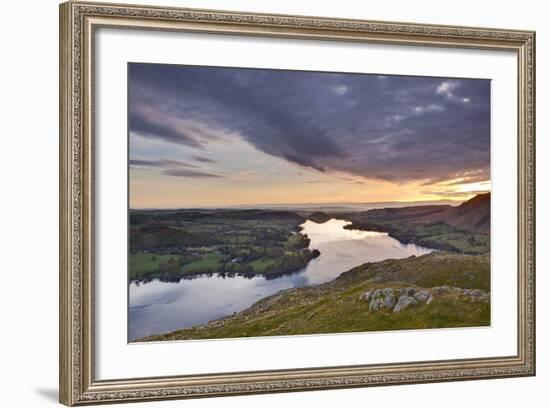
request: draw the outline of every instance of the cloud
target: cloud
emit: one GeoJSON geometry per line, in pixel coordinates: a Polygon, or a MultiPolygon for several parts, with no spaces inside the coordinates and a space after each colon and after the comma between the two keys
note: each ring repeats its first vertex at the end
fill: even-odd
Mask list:
{"type": "Polygon", "coordinates": [[[444,111],[444,109],[441,105],[435,104],[429,104],[431,105],[423,106],[418,106],[414,107],[414,112],[418,114],[421,114],[429,112],[439,112],[444,111]]]}
{"type": "Polygon", "coordinates": [[[400,122],[406,119],[407,117],[407,116],[400,114],[394,114],[386,117],[386,122],[388,122],[390,124],[395,124],[400,122]]]}
{"type": "Polygon", "coordinates": [[[160,137],[169,142],[197,147],[201,145],[197,134],[201,131],[191,122],[157,109],[152,105],[137,104],[130,109],[130,117],[131,129],[137,134],[145,137],[154,138],[160,137]]]}
{"type": "Polygon", "coordinates": [[[164,141],[197,148],[203,147],[209,142],[226,138],[232,136],[225,129],[216,127],[198,119],[190,119],[175,114],[162,108],[162,105],[137,103],[131,106],[129,118],[131,131],[143,137],[155,139],[160,139],[164,141]]]}
{"type": "Polygon", "coordinates": [[[473,195],[482,194],[490,192],[490,188],[485,190],[481,190],[461,191],[448,190],[434,191],[421,191],[422,194],[432,195],[436,195],[441,197],[454,198],[460,198],[473,195]]]}
{"type": "Polygon", "coordinates": [[[344,85],[337,85],[332,88],[336,94],[342,96],[346,94],[349,90],[348,86],[344,85]]]}
{"type": "Polygon", "coordinates": [[[162,174],[170,176],[196,178],[221,178],[222,176],[200,170],[196,170],[198,166],[177,160],[167,159],[146,160],[142,159],[130,159],[128,164],[132,167],[145,168],[154,168],[162,170],[162,174]]]}
{"type": "Polygon", "coordinates": [[[467,170],[467,169],[453,173],[447,174],[443,174],[439,177],[435,177],[422,184],[424,185],[434,185],[436,184],[442,186],[453,186],[472,183],[477,182],[484,182],[490,180],[490,168],[488,167],[481,168],[472,170],[467,170]]]}
{"type": "Polygon", "coordinates": [[[164,159],[145,160],[143,159],[130,159],[129,161],[130,167],[153,168],[162,170],[162,174],[169,176],[197,178],[220,178],[224,176],[203,171],[198,166],[180,160],[164,159]]]}
{"type": "Polygon", "coordinates": [[[215,174],[205,172],[186,169],[180,169],[168,169],[162,172],[163,174],[171,176],[179,177],[194,178],[223,178],[223,176],[215,174]]]}
{"type": "Polygon", "coordinates": [[[398,183],[420,180],[428,183],[438,179],[450,180],[452,175],[475,171],[488,171],[490,160],[490,80],[460,79],[444,80],[440,78],[401,76],[388,76],[380,80],[379,75],[347,74],[274,70],[202,67],[150,64],[129,64],[129,124],[131,133],[180,145],[190,149],[199,157],[207,157],[209,146],[238,139],[244,141],[263,153],[280,158],[298,167],[304,167],[327,173],[335,172],[398,183]]]}
{"type": "Polygon", "coordinates": [[[340,177],[340,180],[344,181],[351,184],[359,184],[361,185],[366,184],[364,180],[352,179],[354,178],[346,177],[340,177]]]}
{"type": "Polygon", "coordinates": [[[257,171],[252,170],[250,171],[242,171],[235,173],[230,174],[228,177],[234,180],[244,181],[245,180],[256,180],[260,179],[264,177],[264,173],[257,171]]]}
{"type": "Polygon", "coordinates": [[[479,176],[465,176],[458,179],[439,184],[445,186],[457,186],[461,185],[474,183],[479,182],[486,182],[488,181],[487,177],[479,176]]]}
{"type": "Polygon", "coordinates": [[[444,95],[448,100],[453,101],[459,102],[464,104],[468,104],[472,101],[470,97],[462,96],[457,96],[454,91],[461,87],[461,82],[457,81],[444,81],[438,85],[436,90],[436,94],[440,95],[444,95]]]}
{"type": "Polygon", "coordinates": [[[201,156],[193,156],[192,158],[197,161],[205,163],[217,163],[217,161],[210,158],[205,157],[201,156]]]}
{"type": "Polygon", "coordinates": [[[437,95],[438,94],[448,96],[446,97],[451,98],[454,96],[453,91],[457,88],[458,84],[456,81],[444,81],[439,84],[436,90],[437,95]]]}
{"type": "Polygon", "coordinates": [[[129,161],[129,165],[133,167],[155,167],[162,168],[174,166],[178,166],[195,168],[198,166],[177,160],[165,159],[153,160],[131,159],[129,161]]]}

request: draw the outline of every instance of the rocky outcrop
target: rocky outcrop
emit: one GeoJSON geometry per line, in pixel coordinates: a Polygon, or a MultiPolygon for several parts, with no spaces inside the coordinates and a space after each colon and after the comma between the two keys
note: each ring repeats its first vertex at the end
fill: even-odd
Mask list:
{"type": "Polygon", "coordinates": [[[423,302],[421,303],[427,302],[431,295],[429,291],[424,289],[419,291],[414,294],[414,298],[419,302],[423,302]]]}
{"type": "Polygon", "coordinates": [[[433,288],[432,287],[431,291],[434,296],[441,296],[449,293],[450,292],[450,288],[447,286],[438,286],[433,288]]]}
{"type": "Polygon", "coordinates": [[[368,302],[372,293],[372,291],[368,291],[363,293],[359,296],[359,300],[362,301],[366,301],[368,302]]]}
{"type": "Polygon", "coordinates": [[[397,289],[389,287],[385,288],[378,288],[364,292],[359,296],[359,300],[368,303],[369,311],[374,312],[384,309],[392,310],[395,314],[412,306],[422,304],[428,305],[438,298],[447,296],[465,298],[473,302],[488,302],[490,299],[490,293],[479,289],[464,289],[456,287],[441,286],[430,288],[422,288],[406,287],[397,289]]]}
{"type": "Polygon", "coordinates": [[[472,301],[479,302],[488,301],[490,297],[489,293],[487,293],[479,289],[466,289],[462,291],[462,295],[468,298],[472,301]]]}
{"type": "Polygon", "coordinates": [[[377,289],[372,292],[368,292],[365,300],[369,301],[369,311],[375,311],[379,310],[383,308],[388,309],[392,309],[396,303],[396,298],[394,292],[392,288],[386,288],[382,289],[377,289]]]}
{"type": "Polygon", "coordinates": [[[407,287],[409,288],[402,288],[400,291],[400,295],[403,296],[407,296],[411,297],[414,296],[417,291],[418,290],[412,287],[407,287]]]}
{"type": "Polygon", "coordinates": [[[418,301],[413,297],[405,295],[401,296],[400,296],[394,308],[393,307],[393,312],[399,312],[409,307],[418,303],[418,301]]]}

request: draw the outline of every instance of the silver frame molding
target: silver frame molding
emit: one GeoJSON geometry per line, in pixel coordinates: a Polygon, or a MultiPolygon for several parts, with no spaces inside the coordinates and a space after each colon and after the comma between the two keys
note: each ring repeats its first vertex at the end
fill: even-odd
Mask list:
{"type": "Polygon", "coordinates": [[[256,14],[222,11],[76,2],[60,4],[60,343],[60,402],[67,405],[119,402],[326,389],[493,378],[528,376],[535,375],[535,32],[527,31],[339,19],[282,15],[256,14]],[[403,45],[418,45],[511,51],[517,53],[518,73],[518,312],[518,347],[516,355],[487,358],[284,370],[166,377],[95,380],[94,314],[94,32],[101,27],[128,29],[210,33],[233,35],[367,42],[403,45]]]}

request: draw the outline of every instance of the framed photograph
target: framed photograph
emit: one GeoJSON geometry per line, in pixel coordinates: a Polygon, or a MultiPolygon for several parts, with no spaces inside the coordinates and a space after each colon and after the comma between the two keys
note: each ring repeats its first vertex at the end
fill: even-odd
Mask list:
{"type": "Polygon", "coordinates": [[[70,2],[60,5],[60,401],[67,405],[120,402],[524,376],[535,375],[535,32],[524,31],[141,6],[70,2]]]}

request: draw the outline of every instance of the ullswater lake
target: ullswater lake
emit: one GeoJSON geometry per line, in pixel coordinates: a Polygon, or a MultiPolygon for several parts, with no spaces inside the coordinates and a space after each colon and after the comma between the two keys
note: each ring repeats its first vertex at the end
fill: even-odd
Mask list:
{"type": "Polygon", "coordinates": [[[316,285],[332,280],[347,270],[367,262],[404,258],[414,255],[418,256],[430,253],[432,249],[412,244],[404,244],[391,237],[387,233],[344,229],[351,222],[333,218],[326,222],[319,224],[308,220],[303,224],[301,233],[307,234],[310,239],[310,248],[319,250],[322,255],[310,261],[306,267],[301,270],[291,274],[269,279],[259,276],[250,278],[241,276],[202,275],[176,282],[164,282],[157,280],[146,282],[131,282],[129,289],[129,315],[128,340],[132,341],[149,335],[158,334],[205,323],[243,310],[261,299],[284,289],[316,285]]]}

